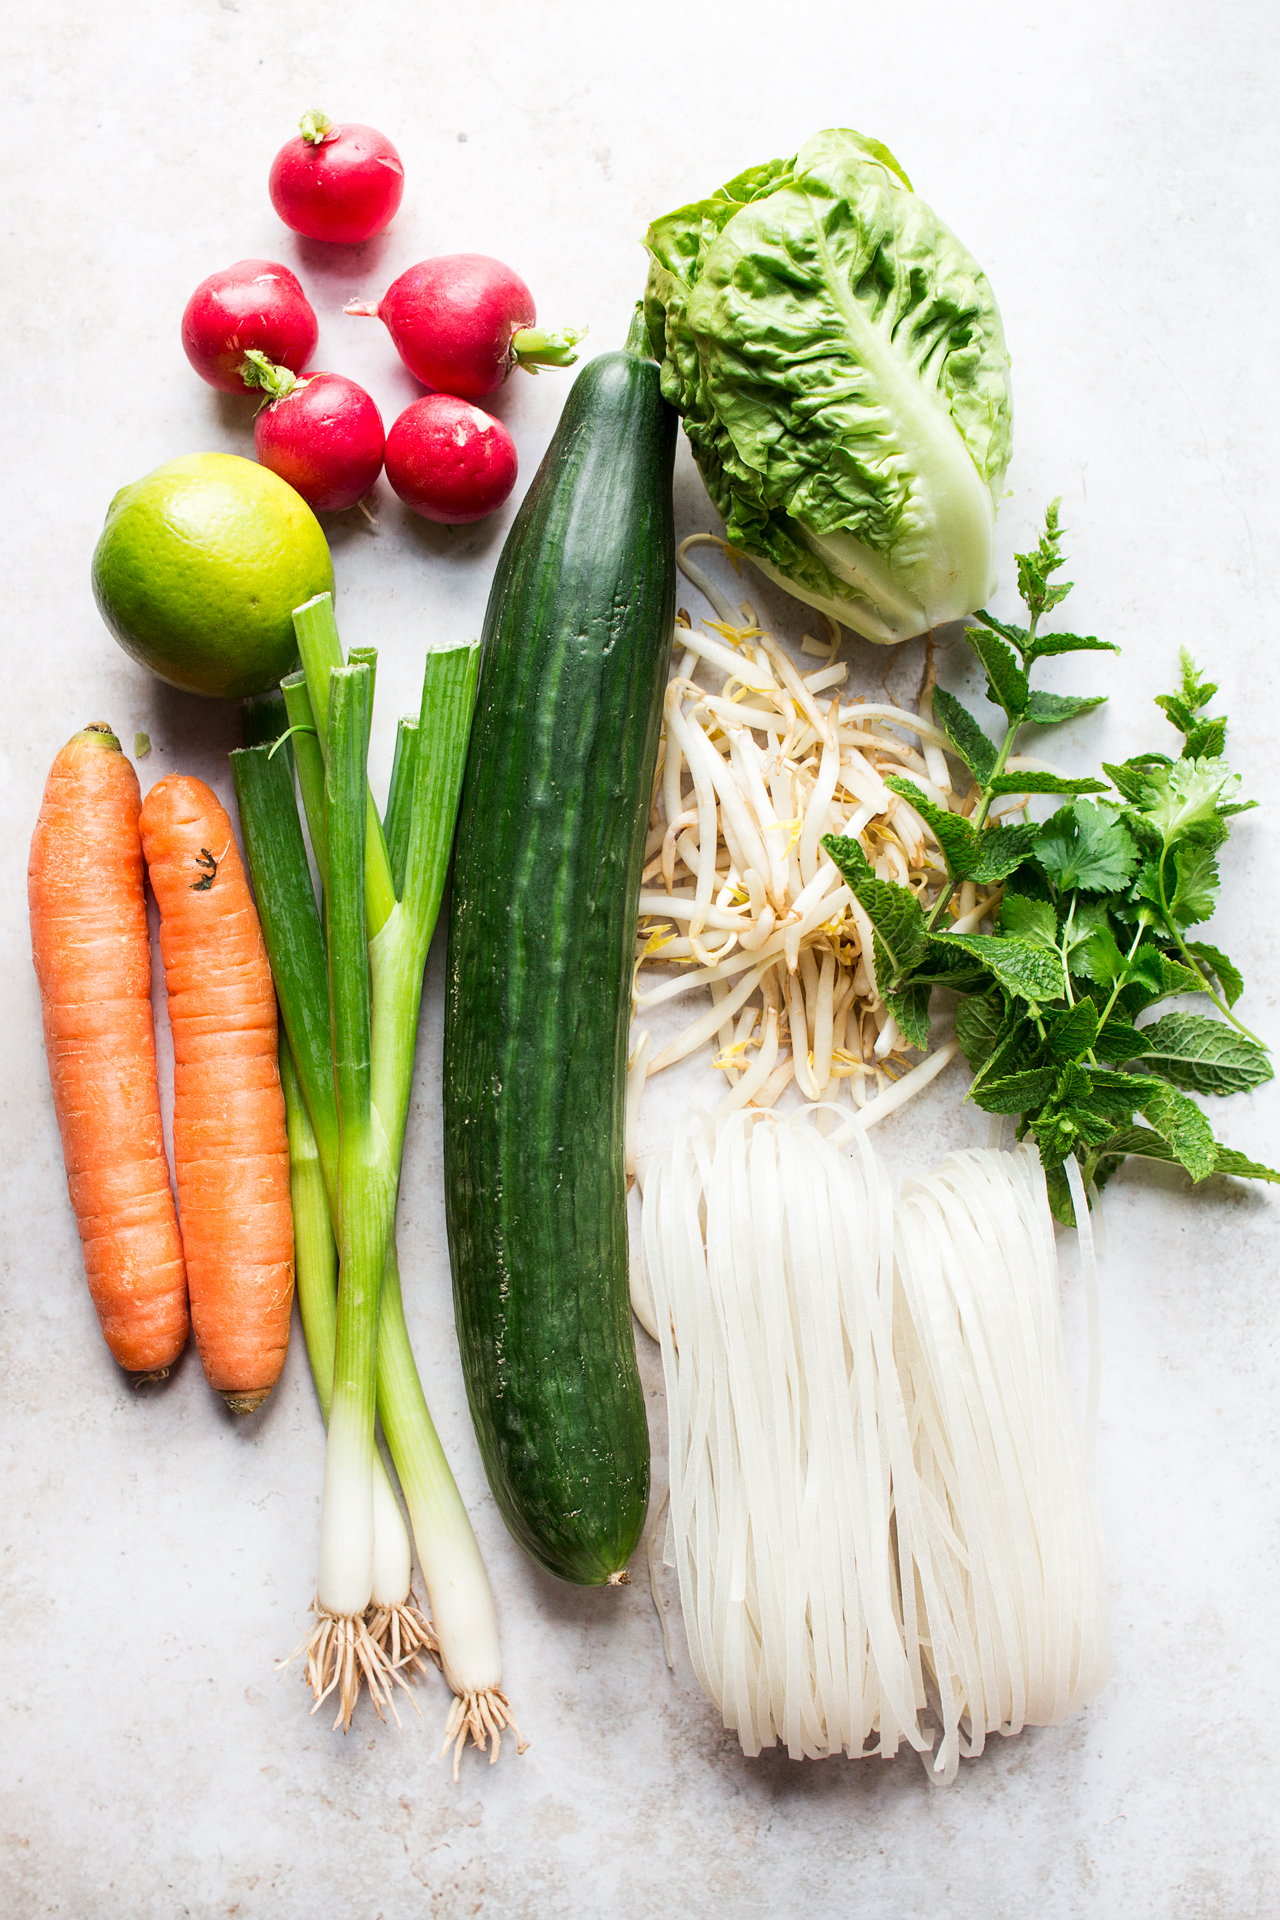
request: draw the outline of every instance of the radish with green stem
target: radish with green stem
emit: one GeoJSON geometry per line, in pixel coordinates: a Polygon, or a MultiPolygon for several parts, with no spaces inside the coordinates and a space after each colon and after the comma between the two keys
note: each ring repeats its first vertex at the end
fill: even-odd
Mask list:
{"type": "Polygon", "coordinates": [[[382,468],[385,440],[382,418],[369,393],[345,376],[316,370],[300,378],[287,368],[273,363],[262,353],[252,349],[246,356],[241,376],[245,387],[261,389],[265,396],[253,424],[257,459],[295,489],[315,512],[340,512],[357,504],[371,490],[382,468]]]}
{"type": "Polygon", "coordinates": [[[254,350],[297,374],[314,353],[318,337],[318,321],[295,275],[282,264],[260,259],[245,259],[203,280],[188,301],[181,323],[182,341],[188,360],[200,377],[222,392],[243,393],[241,371],[248,353],[254,350]]]}
{"type": "Polygon", "coordinates": [[[353,302],[344,307],[348,315],[382,318],[405,365],[426,386],[440,393],[478,400],[497,390],[517,365],[535,373],[542,367],[567,367],[576,361],[575,345],[584,337],[586,329],[547,332],[536,327],[536,306],[525,282],[502,262],[481,254],[458,254],[429,258],[404,271],[377,303],[353,302]]]}

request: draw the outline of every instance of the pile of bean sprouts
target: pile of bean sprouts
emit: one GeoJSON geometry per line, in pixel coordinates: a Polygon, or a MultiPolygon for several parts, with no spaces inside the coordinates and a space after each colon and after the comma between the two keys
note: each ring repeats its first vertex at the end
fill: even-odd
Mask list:
{"type": "Polygon", "coordinates": [[[688,1643],[697,1677],[748,1755],[781,1741],[793,1757],[892,1755],[904,1741],[922,1755],[932,1779],[948,1782],[991,1733],[1062,1722],[1104,1686],[1109,1664],[1105,1574],[1095,1498],[1076,1430],[1060,1330],[1053,1231],[1039,1162],[1031,1148],[954,1153],[930,1177],[909,1182],[897,1206],[862,1128],[846,1123],[852,1158],[803,1116],[735,1111],[722,1119],[687,1115],[671,1150],[649,1160],[644,1176],[643,1251],[650,1296],[635,1305],[662,1348],[671,1443],[666,1560],[677,1567],[688,1643]]]}
{"type": "MultiPolygon", "coordinates": [[[[803,674],[745,601],[736,609],[688,555],[695,544],[725,545],[708,534],[681,543],[679,565],[717,611],[717,620],[677,624],[674,672],[668,687],[639,906],[636,1017],[690,992],[709,989],[711,1004],[654,1056],[647,1031],[636,1034],[631,1057],[629,1155],[633,1171],[635,1119],[644,1080],[712,1042],[730,1089],[719,1110],[771,1107],[792,1080],[806,1101],[838,1099],[843,1087],[866,1125],[910,1099],[954,1055],[954,1042],[912,1068],[902,1035],[881,996],[869,919],[819,842],[828,833],[857,837],[879,878],[909,887],[928,911],[947,887],[945,863],[934,835],[917,810],[885,785],[885,775],[906,775],[934,804],[968,816],[977,792],[932,716],[932,652],[915,714],[890,701],[840,704],[848,665],[837,662],[839,629],[821,642],[806,634],[801,650],[825,664],[803,674]],[[674,972],[656,985],[647,974],[654,967],[674,972]]],[[[945,925],[950,931],[974,932],[999,904],[1002,891],[965,884],[947,896],[945,925]]],[[[1014,755],[1010,768],[1044,764],[1014,755]]]]}

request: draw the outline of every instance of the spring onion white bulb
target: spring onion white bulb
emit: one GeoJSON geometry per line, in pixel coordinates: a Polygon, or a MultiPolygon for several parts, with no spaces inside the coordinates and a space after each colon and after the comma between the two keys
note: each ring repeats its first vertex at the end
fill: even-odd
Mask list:
{"type": "Polygon", "coordinates": [[[1052,1230],[1038,1166],[1026,1150],[955,1155],[893,1207],[885,1174],[860,1132],[850,1158],[803,1120],[750,1111],[684,1121],[672,1149],[647,1164],[642,1241],[667,1386],[670,1450],[669,1557],[675,1561],[691,1655],[699,1680],[749,1755],[780,1740],[793,1756],[893,1754],[904,1741],[925,1756],[934,1779],[954,1779],[961,1756],[980,1752],[986,1733],[1060,1720],[1098,1692],[1108,1672],[1105,1589],[1100,1542],[1069,1398],[1058,1315],[1052,1230]]]}

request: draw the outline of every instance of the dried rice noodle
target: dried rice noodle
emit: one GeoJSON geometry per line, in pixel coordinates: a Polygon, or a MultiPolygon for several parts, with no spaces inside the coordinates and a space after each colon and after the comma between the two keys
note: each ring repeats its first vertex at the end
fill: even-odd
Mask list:
{"type": "Polygon", "coordinates": [[[667,1562],[676,1564],[690,1653],[699,1680],[748,1755],[781,1741],[792,1756],[893,1754],[904,1741],[928,1758],[931,1777],[948,1781],[991,1732],[1059,1721],[1099,1691],[1108,1672],[1105,1584],[1098,1528],[1069,1398],[1059,1322],[1052,1227],[1038,1165],[1028,1149],[951,1155],[931,1178],[910,1182],[895,1210],[884,1171],[861,1134],[847,1155],[803,1121],[750,1110],[682,1121],[673,1149],[650,1160],[645,1175],[641,1242],[667,1387],[671,1451],[667,1562]]]}

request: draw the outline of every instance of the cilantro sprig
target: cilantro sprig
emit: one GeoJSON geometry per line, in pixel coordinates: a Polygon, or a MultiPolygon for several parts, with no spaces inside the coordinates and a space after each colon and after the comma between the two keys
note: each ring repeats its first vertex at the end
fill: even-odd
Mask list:
{"type": "Polygon", "coordinates": [[[828,835],[822,843],[872,922],[876,978],[907,1044],[927,1048],[934,987],[957,990],[956,1036],[974,1075],[969,1097],[991,1113],[1017,1115],[1019,1135],[1038,1142],[1054,1213],[1068,1225],[1074,1218],[1064,1161],[1074,1155],[1087,1185],[1101,1186],[1130,1154],[1181,1164],[1197,1182],[1218,1171],[1280,1183],[1280,1174],[1221,1145],[1193,1094],[1221,1096],[1255,1087],[1273,1077],[1267,1049],[1233,1012],[1244,982],[1228,955],[1189,934],[1212,916],[1220,882],[1217,859],[1233,817],[1250,806],[1224,757],[1227,718],[1205,713],[1217,693],[1184,651],[1179,687],[1155,701],[1183,741],[1177,758],[1158,749],[1103,768],[1107,781],[1009,768],[1021,729],[1062,724],[1103,703],[1104,695],[1054,695],[1031,686],[1032,667],[1044,657],[1119,649],[1095,636],[1040,631],[1040,621],[1065,601],[1073,584],[1053,579],[1064,565],[1056,500],[1033,551],[1015,556],[1025,627],[979,611],[966,635],[985,671],[988,697],[1004,714],[1003,736],[994,742],[960,701],[938,688],[933,714],[974,785],[966,815],[939,806],[906,777],[886,781],[928,824],[946,863],[947,883],[927,915],[911,892],[878,876],[857,840],[828,835]],[[952,930],[946,916],[965,883],[1001,892],[993,933],[952,930]],[[1001,796],[1048,793],[1067,802],[1046,821],[994,822],[991,807],[1001,796]],[[1223,1018],[1174,1009],[1140,1028],[1137,1019],[1163,999],[1190,993],[1205,995],[1223,1018]]]}

